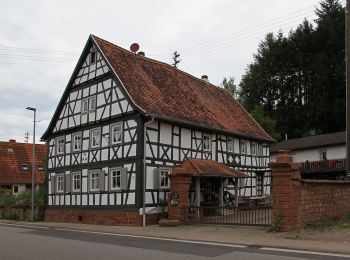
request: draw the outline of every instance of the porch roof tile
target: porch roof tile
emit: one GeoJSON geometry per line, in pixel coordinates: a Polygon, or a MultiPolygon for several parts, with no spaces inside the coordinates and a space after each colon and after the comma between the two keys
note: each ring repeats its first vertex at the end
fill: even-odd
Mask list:
{"type": "Polygon", "coordinates": [[[172,174],[182,174],[186,173],[194,176],[213,177],[248,177],[248,175],[236,169],[231,168],[225,165],[212,160],[205,160],[199,159],[187,158],[182,165],[176,166],[174,168],[172,174]]]}

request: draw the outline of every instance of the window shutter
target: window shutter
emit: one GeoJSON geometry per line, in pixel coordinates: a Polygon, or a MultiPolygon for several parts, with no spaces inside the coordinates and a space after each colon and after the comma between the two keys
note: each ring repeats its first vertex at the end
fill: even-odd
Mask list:
{"type": "Polygon", "coordinates": [[[102,171],[100,171],[99,176],[99,189],[100,191],[104,191],[105,189],[105,173],[102,169],[102,171]]]}
{"type": "Polygon", "coordinates": [[[121,171],[121,189],[123,190],[127,190],[128,188],[128,178],[127,169],[125,168],[124,167],[121,171]]]}
{"type": "Polygon", "coordinates": [[[153,183],[154,189],[159,189],[160,187],[160,172],[158,168],[155,168],[153,172],[153,183]]]}
{"type": "Polygon", "coordinates": [[[56,194],[55,180],[55,176],[51,176],[51,181],[50,179],[51,183],[51,194],[56,194]]]}
{"type": "Polygon", "coordinates": [[[71,191],[71,174],[67,175],[68,174],[64,174],[65,179],[64,177],[65,191],[65,193],[70,193],[71,191]]]}

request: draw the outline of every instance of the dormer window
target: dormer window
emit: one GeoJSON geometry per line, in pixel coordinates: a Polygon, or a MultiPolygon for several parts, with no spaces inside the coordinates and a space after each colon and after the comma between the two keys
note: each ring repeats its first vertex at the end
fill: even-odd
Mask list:
{"type": "Polygon", "coordinates": [[[43,171],[43,166],[42,165],[38,165],[38,171],[43,171]]]}
{"type": "Polygon", "coordinates": [[[27,171],[28,169],[28,164],[22,164],[22,170],[27,171]]]}
{"type": "Polygon", "coordinates": [[[97,51],[93,50],[90,52],[89,59],[89,65],[91,65],[95,63],[96,61],[96,52],[97,51]]]}

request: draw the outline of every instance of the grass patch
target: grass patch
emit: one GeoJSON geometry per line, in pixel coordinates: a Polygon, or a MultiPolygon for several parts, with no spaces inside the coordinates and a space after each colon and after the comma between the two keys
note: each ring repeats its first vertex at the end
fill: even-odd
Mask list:
{"type": "Polygon", "coordinates": [[[308,224],[306,228],[309,229],[313,230],[317,230],[321,231],[330,229],[335,228],[350,228],[350,213],[348,213],[340,217],[335,217],[322,219],[309,224],[308,224]]]}

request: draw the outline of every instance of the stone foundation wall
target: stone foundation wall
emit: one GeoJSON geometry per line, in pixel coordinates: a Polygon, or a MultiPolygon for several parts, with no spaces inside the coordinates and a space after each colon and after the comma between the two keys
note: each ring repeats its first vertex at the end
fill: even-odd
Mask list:
{"type": "MultiPolygon", "coordinates": [[[[142,226],[142,216],[137,212],[106,211],[100,210],[77,210],[55,209],[46,209],[45,214],[45,221],[49,222],[78,223],[86,224],[109,225],[121,225],[142,226]]],[[[146,225],[151,225],[157,223],[159,218],[159,214],[150,214],[146,216],[146,225]]]]}

